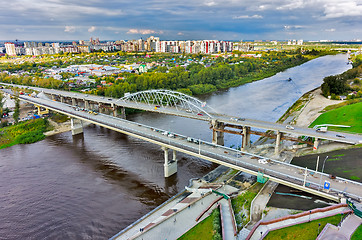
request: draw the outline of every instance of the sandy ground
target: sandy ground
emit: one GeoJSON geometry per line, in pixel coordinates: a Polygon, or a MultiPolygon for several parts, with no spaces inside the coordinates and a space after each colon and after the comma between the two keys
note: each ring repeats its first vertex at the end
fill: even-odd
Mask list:
{"type": "Polygon", "coordinates": [[[311,91],[310,100],[297,115],[294,121],[295,121],[295,125],[303,127],[307,127],[317,118],[322,114],[321,111],[327,106],[337,104],[343,102],[342,100],[332,100],[328,99],[321,95],[321,92],[322,94],[320,87],[312,92],[311,91]]]}
{"type": "Polygon", "coordinates": [[[49,136],[54,135],[60,133],[67,132],[71,130],[71,125],[70,121],[69,121],[62,123],[57,123],[48,119],[50,124],[54,127],[54,130],[50,131],[44,133],[45,136],[49,136]]]}

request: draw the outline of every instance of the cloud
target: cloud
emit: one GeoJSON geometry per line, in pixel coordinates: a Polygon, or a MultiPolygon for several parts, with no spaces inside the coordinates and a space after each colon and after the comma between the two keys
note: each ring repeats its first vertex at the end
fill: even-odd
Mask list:
{"type": "Polygon", "coordinates": [[[177,35],[180,36],[184,35],[184,33],[180,32],[178,32],[177,35]]]}
{"type": "Polygon", "coordinates": [[[335,32],[337,30],[334,28],[330,28],[332,29],[325,29],[326,32],[335,32]]]}
{"type": "Polygon", "coordinates": [[[234,16],[233,19],[261,19],[264,17],[260,15],[256,15],[256,14],[254,15],[248,15],[234,16]]]}
{"type": "Polygon", "coordinates": [[[361,17],[362,15],[362,4],[358,5],[356,0],[341,0],[339,1],[333,0],[329,1],[325,1],[327,2],[323,5],[324,7],[324,12],[325,16],[324,17],[328,19],[332,18],[351,17],[361,17]]]}
{"type": "Polygon", "coordinates": [[[74,26],[65,26],[64,32],[70,32],[71,33],[75,32],[75,28],[76,29],[74,26]]]}
{"type": "Polygon", "coordinates": [[[97,29],[96,28],[95,26],[91,26],[88,30],[88,32],[92,33],[93,32],[97,29]]]}
{"type": "Polygon", "coordinates": [[[306,27],[299,25],[285,25],[284,28],[286,30],[291,30],[302,29],[306,27]]]}
{"type": "Polygon", "coordinates": [[[213,1],[208,1],[203,4],[210,7],[212,6],[215,6],[217,4],[213,1]]]}
{"type": "Polygon", "coordinates": [[[129,29],[127,33],[128,34],[140,34],[144,35],[153,34],[162,34],[165,32],[161,31],[157,31],[149,29],[129,29]]]}

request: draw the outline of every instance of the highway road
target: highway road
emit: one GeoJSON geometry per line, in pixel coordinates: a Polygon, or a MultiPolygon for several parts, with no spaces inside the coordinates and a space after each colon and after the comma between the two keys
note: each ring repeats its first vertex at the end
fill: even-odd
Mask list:
{"type": "Polygon", "coordinates": [[[118,99],[93,95],[72,92],[59,90],[39,88],[37,87],[30,87],[19,85],[0,83],[6,85],[11,85],[19,87],[27,88],[53,95],[84,100],[106,104],[113,104],[122,107],[132,108],[178,116],[206,121],[217,120],[217,121],[241,126],[247,126],[260,129],[278,131],[289,134],[293,136],[307,136],[322,139],[351,144],[358,144],[362,143],[362,136],[357,134],[340,133],[335,131],[317,132],[315,129],[295,126],[293,124],[292,129],[286,128],[286,125],[270,122],[246,118],[242,118],[244,120],[235,120],[241,118],[236,116],[228,116],[216,113],[210,113],[211,117],[204,115],[197,115],[197,113],[191,113],[184,111],[180,111],[174,107],[163,107],[155,109],[155,106],[146,104],[121,101],[118,99]]]}
{"type": "Polygon", "coordinates": [[[171,133],[164,130],[133,122],[111,116],[104,114],[91,114],[86,111],[79,111],[76,107],[66,104],[46,99],[36,98],[24,95],[19,96],[19,99],[45,107],[58,112],[114,130],[158,145],[194,156],[256,175],[260,172],[262,172],[273,181],[312,193],[337,201],[343,192],[346,196],[361,202],[362,196],[362,184],[357,182],[337,177],[336,179],[330,179],[328,174],[317,172],[313,170],[309,170],[290,164],[248,153],[232,149],[197,139],[191,139],[185,136],[175,133],[171,133]],[[331,182],[329,191],[323,190],[325,181],[331,182]]]}

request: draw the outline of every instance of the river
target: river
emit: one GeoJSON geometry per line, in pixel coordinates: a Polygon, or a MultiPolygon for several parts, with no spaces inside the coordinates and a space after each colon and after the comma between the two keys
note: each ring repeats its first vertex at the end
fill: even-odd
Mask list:
{"type": "MultiPolygon", "coordinates": [[[[84,129],[84,135],[72,137],[70,132],[55,135],[33,144],[15,146],[0,150],[0,239],[106,239],[112,236],[184,188],[190,178],[200,177],[216,167],[217,165],[178,153],[178,173],[165,180],[163,176],[163,153],[159,147],[113,131],[96,126],[90,126],[84,129]]],[[[334,56],[325,56],[287,70],[267,79],[207,95],[200,98],[221,113],[250,118],[265,120],[274,122],[304,93],[319,86],[325,76],[341,73],[350,68],[347,64],[347,56],[342,54],[334,56]],[[290,77],[293,81],[286,81],[290,77]]],[[[207,123],[154,113],[141,113],[128,117],[132,120],[186,135],[210,141],[211,131],[207,123]]],[[[225,146],[240,145],[240,136],[226,135],[225,146]]]]}

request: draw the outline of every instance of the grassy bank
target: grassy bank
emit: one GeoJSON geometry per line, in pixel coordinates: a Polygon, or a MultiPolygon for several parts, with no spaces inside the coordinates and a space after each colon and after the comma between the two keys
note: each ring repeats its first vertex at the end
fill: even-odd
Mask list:
{"type": "Polygon", "coordinates": [[[12,146],[18,144],[24,144],[33,143],[44,139],[45,137],[44,132],[48,130],[49,126],[47,119],[34,119],[14,125],[6,127],[0,129],[0,149],[12,146]]]}
{"type": "Polygon", "coordinates": [[[259,183],[256,183],[250,188],[246,191],[231,200],[232,205],[234,213],[235,213],[235,218],[238,229],[238,231],[242,229],[242,227],[246,225],[245,224],[249,222],[250,211],[251,203],[252,201],[260,190],[262,188],[263,184],[259,183]]]}
{"type": "MultiPolygon", "coordinates": [[[[343,125],[352,126],[348,128],[332,127],[328,127],[328,129],[336,131],[340,131],[352,133],[362,133],[362,102],[358,102],[358,103],[347,105],[340,107],[334,109],[324,113],[317,118],[310,126],[311,127],[316,125],[327,124],[343,125]]],[[[331,109],[332,107],[328,107],[331,109]]]]}
{"type": "Polygon", "coordinates": [[[212,213],[211,215],[195,226],[178,239],[179,240],[197,240],[201,239],[210,240],[215,240],[222,239],[221,235],[220,218],[220,211],[219,209],[215,209],[212,213]]]}
{"type": "Polygon", "coordinates": [[[280,229],[278,230],[272,231],[263,239],[268,240],[278,240],[282,239],[289,240],[295,240],[293,239],[304,240],[315,239],[319,234],[328,222],[329,223],[334,225],[338,225],[341,220],[341,216],[339,213],[338,215],[316,220],[309,222],[285,228],[280,229]]]}

